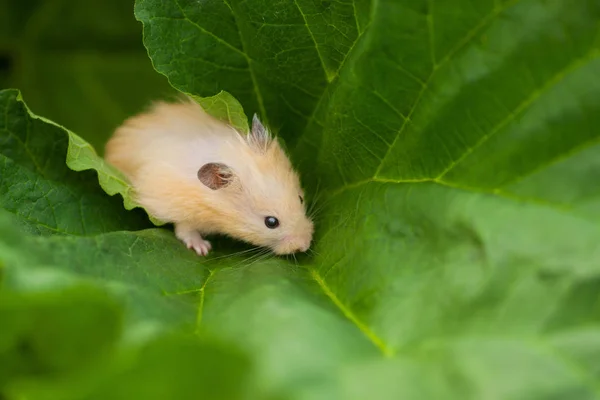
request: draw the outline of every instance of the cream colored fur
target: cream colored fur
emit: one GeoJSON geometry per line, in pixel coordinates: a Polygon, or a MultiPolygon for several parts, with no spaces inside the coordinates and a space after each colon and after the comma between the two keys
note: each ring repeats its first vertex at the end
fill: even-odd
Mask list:
{"type": "Polygon", "coordinates": [[[298,176],[276,139],[254,135],[243,136],[232,128],[210,116],[192,98],[178,103],[157,102],[148,111],[128,119],[116,131],[106,146],[105,159],[126,175],[134,187],[137,201],[151,214],[161,220],[175,223],[177,236],[200,254],[206,254],[211,246],[197,234],[223,233],[256,245],[270,247],[277,255],[307,250],[312,239],[313,227],[299,198],[303,195],[298,176]],[[205,164],[212,162],[227,164],[235,175],[229,186],[216,190],[210,189],[198,179],[197,172],[205,164]],[[275,229],[266,228],[264,220],[268,216],[279,218],[280,226],[275,229]]]}

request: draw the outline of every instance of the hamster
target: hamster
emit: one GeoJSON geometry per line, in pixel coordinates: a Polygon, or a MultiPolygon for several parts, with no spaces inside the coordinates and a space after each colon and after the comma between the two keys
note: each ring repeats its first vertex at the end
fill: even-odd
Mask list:
{"type": "Polygon", "coordinates": [[[176,237],[199,255],[207,255],[213,246],[203,236],[215,233],[225,234],[257,246],[270,248],[277,256],[308,251],[312,240],[313,223],[306,213],[303,190],[298,175],[278,141],[254,114],[250,133],[244,134],[211,116],[192,98],[187,97],[177,102],[156,102],[147,111],[131,117],[118,127],[106,145],[105,160],[121,171],[130,181],[133,187],[135,201],[142,206],[153,216],[162,221],[173,223],[176,237]]]}

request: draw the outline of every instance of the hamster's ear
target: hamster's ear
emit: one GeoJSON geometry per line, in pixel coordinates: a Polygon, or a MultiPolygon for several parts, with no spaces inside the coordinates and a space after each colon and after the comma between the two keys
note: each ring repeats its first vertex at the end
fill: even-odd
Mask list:
{"type": "Polygon", "coordinates": [[[260,121],[256,113],[255,113],[253,117],[252,123],[252,127],[250,135],[251,142],[255,145],[262,150],[266,150],[271,140],[271,136],[269,131],[260,121]]]}
{"type": "Polygon", "coordinates": [[[232,170],[227,165],[220,163],[208,163],[199,168],[197,175],[199,180],[206,186],[213,190],[221,189],[227,187],[232,182],[234,175],[232,170]]]}

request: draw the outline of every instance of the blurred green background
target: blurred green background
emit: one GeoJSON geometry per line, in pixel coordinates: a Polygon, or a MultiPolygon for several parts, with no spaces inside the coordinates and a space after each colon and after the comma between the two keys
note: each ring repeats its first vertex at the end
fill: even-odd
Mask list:
{"type": "Polygon", "coordinates": [[[114,129],[128,116],[139,111],[153,99],[166,97],[174,92],[165,77],[154,71],[142,42],[142,24],[135,20],[133,12],[134,0],[0,0],[0,89],[9,88],[20,89],[25,100],[33,112],[57,122],[88,140],[102,154],[103,145],[114,129]]]}

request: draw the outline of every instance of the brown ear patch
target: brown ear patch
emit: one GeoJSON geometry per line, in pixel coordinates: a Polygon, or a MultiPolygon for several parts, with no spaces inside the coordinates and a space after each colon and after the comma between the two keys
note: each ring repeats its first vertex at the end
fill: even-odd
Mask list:
{"type": "Polygon", "coordinates": [[[199,180],[206,186],[213,190],[217,190],[226,187],[231,183],[233,176],[231,169],[227,165],[220,163],[207,163],[201,167],[198,171],[197,175],[199,180]]]}

